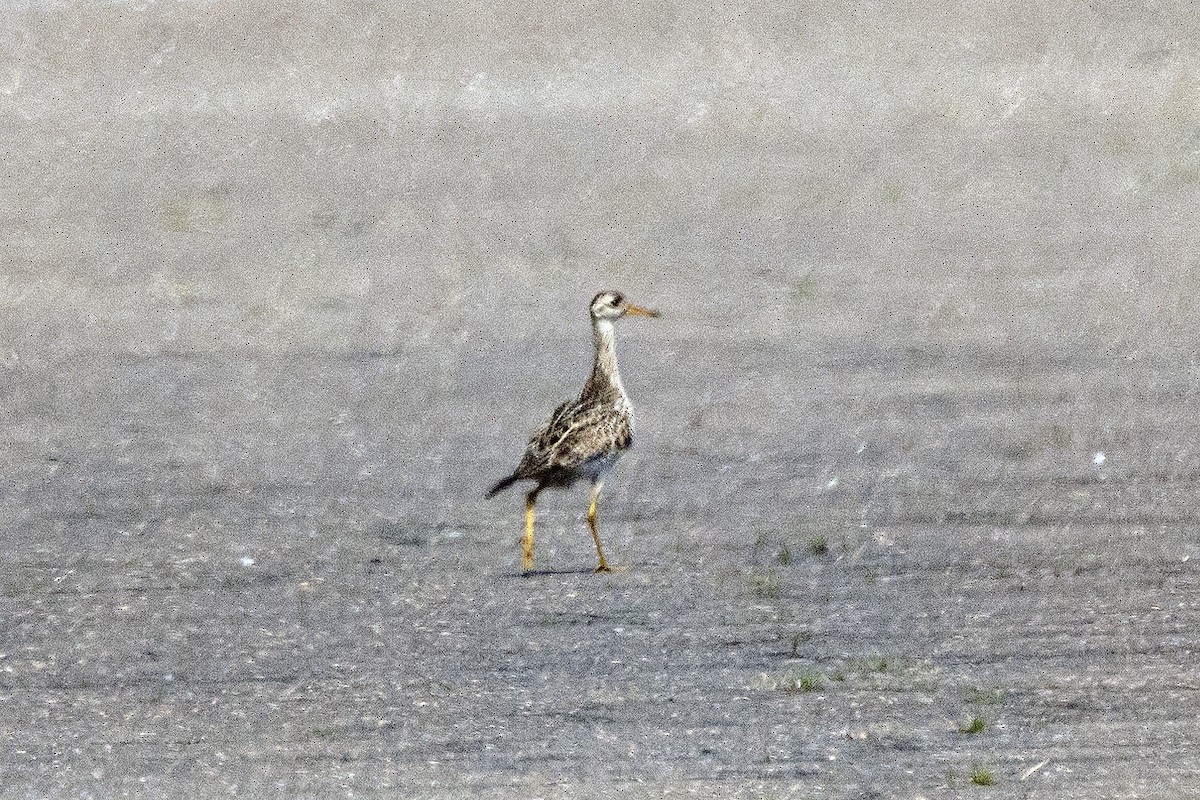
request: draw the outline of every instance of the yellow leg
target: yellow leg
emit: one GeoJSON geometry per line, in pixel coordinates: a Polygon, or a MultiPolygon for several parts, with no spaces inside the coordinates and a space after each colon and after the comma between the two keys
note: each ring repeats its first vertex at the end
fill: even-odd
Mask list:
{"type": "Polygon", "coordinates": [[[533,491],[526,495],[526,513],[525,517],[526,529],[523,544],[523,571],[527,573],[533,569],[534,526],[535,520],[535,507],[537,492],[533,491]]]}
{"type": "Polygon", "coordinates": [[[587,519],[591,533],[595,542],[596,547],[599,558],[599,563],[595,571],[598,573],[611,571],[606,561],[602,549],[596,521],[597,509],[597,504],[602,484],[596,483],[593,487],[591,495],[591,500],[587,519]]]}

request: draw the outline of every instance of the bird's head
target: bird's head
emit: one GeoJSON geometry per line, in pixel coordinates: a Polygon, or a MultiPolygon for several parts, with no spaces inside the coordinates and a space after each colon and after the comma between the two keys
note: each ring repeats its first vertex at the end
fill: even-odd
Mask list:
{"type": "Polygon", "coordinates": [[[603,320],[611,322],[628,314],[637,316],[652,317],[658,317],[660,312],[637,306],[628,302],[622,293],[611,291],[604,291],[596,295],[590,303],[590,314],[593,319],[599,321],[603,320]]]}

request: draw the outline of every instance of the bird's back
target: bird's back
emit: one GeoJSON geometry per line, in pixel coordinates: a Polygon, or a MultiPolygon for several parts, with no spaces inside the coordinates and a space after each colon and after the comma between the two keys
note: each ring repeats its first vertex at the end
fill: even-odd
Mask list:
{"type": "Polygon", "coordinates": [[[632,415],[628,402],[623,396],[585,394],[578,399],[561,404],[531,439],[522,459],[513,476],[518,478],[546,479],[555,483],[568,483],[588,471],[586,467],[604,462],[610,465],[620,453],[632,445],[633,434],[632,415]]]}

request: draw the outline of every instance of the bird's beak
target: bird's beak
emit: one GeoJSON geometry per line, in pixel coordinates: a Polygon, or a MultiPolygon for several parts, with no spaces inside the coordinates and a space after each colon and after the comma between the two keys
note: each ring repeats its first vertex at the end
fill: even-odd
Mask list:
{"type": "Polygon", "coordinates": [[[631,304],[627,306],[626,313],[631,315],[655,318],[660,316],[660,311],[648,309],[631,304]]]}

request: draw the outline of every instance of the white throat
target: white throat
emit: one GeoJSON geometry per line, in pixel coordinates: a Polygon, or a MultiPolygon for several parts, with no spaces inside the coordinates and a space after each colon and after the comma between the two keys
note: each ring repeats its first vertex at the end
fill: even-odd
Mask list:
{"type": "Polygon", "coordinates": [[[623,398],[627,397],[619,372],[616,358],[614,328],[613,321],[604,319],[595,319],[593,326],[594,341],[596,352],[592,380],[607,380],[623,398]]]}

